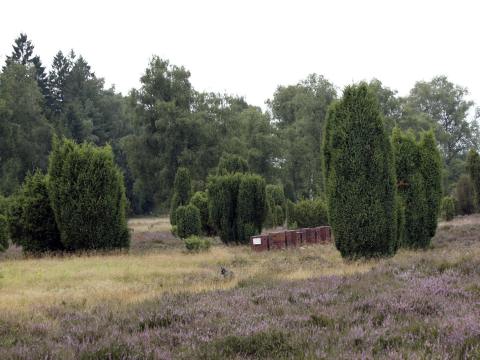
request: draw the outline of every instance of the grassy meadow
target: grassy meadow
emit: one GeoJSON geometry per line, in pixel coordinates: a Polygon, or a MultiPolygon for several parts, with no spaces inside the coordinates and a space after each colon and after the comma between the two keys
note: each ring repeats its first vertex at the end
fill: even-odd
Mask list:
{"type": "Polygon", "coordinates": [[[57,358],[82,359],[257,358],[479,358],[480,352],[480,216],[469,216],[441,224],[429,250],[415,252],[402,250],[394,258],[364,261],[343,261],[334,245],[316,245],[285,251],[254,253],[247,246],[227,247],[216,242],[209,252],[192,254],[185,251],[181,242],[170,235],[168,219],[134,219],[128,224],[133,230],[131,250],[125,252],[25,258],[14,247],[0,257],[0,359],[57,358]],[[221,266],[230,270],[226,276],[221,274],[221,266]]]}

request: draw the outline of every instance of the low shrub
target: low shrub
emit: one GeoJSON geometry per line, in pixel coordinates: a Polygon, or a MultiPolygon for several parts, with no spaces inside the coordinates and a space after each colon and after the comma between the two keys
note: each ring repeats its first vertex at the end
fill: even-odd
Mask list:
{"type": "Polygon", "coordinates": [[[186,239],[185,240],[185,246],[188,251],[193,252],[207,251],[211,248],[211,243],[210,239],[196,236],[192,236],[186,239]]]}
{"type": "Polygon", "coordinates": [[[326,204],[323,200],[319,199],[312,200],[302,200],[295,204],[291,210],[289,214],[289,224],[296,223],[296,226],[300,228],[313,227],[327,225],[328,223],[328,213],[326,204]]]}
{"type": "Polygon", "coordinates": [[[211,236],[215,234],[215,232],[209,221],[208,198],[207,193],[202,191],[198,191],[191,197],[190,203],[198,208],[200,212],[201,224],[202,233],[208,236],[211,236]]]}
{"type": "Polygon", "coordinates": [[[272,185],[270,184],[266,186],[267,216],[265,222],[265,226],[273,228],[284,225],[285,219],[285,207],[286,207],[284,191],[282,186],[278,185],[272,185]]]}
{"type": "Polygon", "coordinates": [[[52,208],[49,194],[47,177],[38,171],[33,174],[26,177],[21,189],[10,206],[9,216],[11,240],[17,245],[21,246],[24,252],[33,253],[62,250],[61,236],[56,223],[54,212],[52,208]]]}
{"type": "Polygon", "coordinates": [[[447,196],[442,199],[441,206],[441,213],[442,217],[445,221],[449,221],[453,219],[455,215],[455,201],[453,197],[451,196],[447,196]]]}
{"type": "Polygon", "coordinates": [[[201,232],[201,223],[200,210],[195,206],[191,204],[185,206],[181,206],[177,208],[176,213],[176,224],[177,228],[176,231],[178,236],[183,239],[187,238],[193,235],[199,235],[201,232]]]}
{"type": "Polygon", "coordinates": [[[9,242],[8,226],[7,219],[4,215],[0,215],[0,252],[4,251],[8,248],[9,242]]]}

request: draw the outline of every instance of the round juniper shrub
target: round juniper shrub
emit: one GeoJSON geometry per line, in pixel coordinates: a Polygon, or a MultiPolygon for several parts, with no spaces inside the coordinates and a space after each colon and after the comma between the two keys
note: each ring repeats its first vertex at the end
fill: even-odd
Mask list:
{"type": "Polygon", "coordinates": [[[208,198],[207,193],[202,191],[198,191],[191,197],[190,203],[198,208],[200,212],[201,222],[202,233],[208,236],[212,236],[216,233],[210,223],[209,217],[208,202],[208,198]]]}
{"type": "Polygon", "coordinates": [[[419,143],[420,159],[420,171],[422,175],[425,187],[426,205],[425,223],[427,234],[431,239],[435,234],[437,227],[438,219],[440,212],[440,207],[442,195],[442,162],[440,153],[438,149],[433,130],[422,133],[421,139],[419,143]]]}
{"type": "Polygon", "coordinates": [[[328,112],[323,144],[323,157],[328,211],[331,225],[335,238],[336,247],[344,257],[367,257],[394,254],[396,241],[395,180],[394,160],[390,142],[385,132],[381,111],[375,97],[370,91],[366,83],[345,87],[342,99],[331,105],[328,112]]]}
{"type": "Polygon", "coordinates": [[[177,209],[177,218],[176,231],[178,236],[183,239],[187,238],[194,235],[200,235],[201,231],[201,221],[200,210],[195,206],[191,204],[184,206],[179,206],[177,209]]]}
{"type": "Polygon", "coordinates": [[[480,156],[475,149],[471,149],[468,154],[467,159],[467,171],[472,181],[475,195],[474,202],[476,210],[480,210],[480,156]]]}
{"type": "Polygon", "coordinates": [[[61,241],[60,234],[56,222],[54,212],[51,206],[50,198],[48,190],[48,177],[37,170],[34,174],[30,174],[26,177],[19,194],[16,197],[16,203],[14,208],[11,213],[11,238],[13,243],[22,247],[23,252],[32,253],[63,250],[63,245],[61,241]]]}
{"type": "Polygon", "coordinates": [[[266,193],[266,184],[264,179],[260,175],[247,174],[243,174],[239,185],[237,205],[238,205],[237,216],[237,226],[238,232],[237,237],[237,241],[241,243],[248,243],[251,235],[260,234],[267,214],[266,193]]]}
{"type": "Polygon", "coordinates": [[[52,206],[60,233],[62,243],[67,251],[71,251],[83,249],[107,249],[128,247],[130,238],[126,220],[126,198],[123,177],[119,169],[115,164],[111,146],[99,147],[86,143],[79,145],[71,140],[62,140],[54,139],[52,151],[49,158],[48,183],[48,188],[52,206]]]}
{"type": "Polygon", "coordinates": [[[238,232],[237,229],[237,210],[238,192],[242,174],[237,173],[219,176],[212,176],[208,178],[207,190],[209,206],[209,215],[211,223],[216,232],[224,243],[231,243],[236,241],[238,232]]]}
{"type": "Polygon", "coordinates": [[[232,154],[223,154],[219,161],[217,171],[217,175],[222,175],[238,173],[246,173],[250,170],[246,160],[240,156],[232,154]]]}
{"type": "Polygon", "coordinates": [[[442,199],[441,207],[441,211],[442,217],[445,221],[450,221],[454,218],[455,214],[455,199],[451,196],[447,196],[442,199]]]}
{"type": "Polygon", "coordinates": [[[433,206],[432,201],[428,202],[427,191],[428,188],[426,179],[422,171],[422,155],[421,150],[412,132],[404,133],[399,129],[395,128],[392,135],[392,144],[394,149],[397,181],[398,193],[404,205],[405,223],[402,245],[407,247],[416,248],[420,248],[428,246],[431,238],[430,219],[431,212],[438,214],[437,210],[433,209],[429,209],[429,203],[433,206]]]}
{"type": "Polygon", "coordinates": [[[328,225],[328,216],[327,205],[322,199],[318,198],[311,200],[307,199],[297,202],[294,206],[292,216],[292,220],[298,228],[314,227],[319,226],[328,225]]]}

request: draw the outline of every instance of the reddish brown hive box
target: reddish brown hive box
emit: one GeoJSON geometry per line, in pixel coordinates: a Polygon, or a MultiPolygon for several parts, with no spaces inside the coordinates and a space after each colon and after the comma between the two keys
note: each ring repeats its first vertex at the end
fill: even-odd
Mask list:
{"type": "Polygon", "coordinates": [[[256,236],[251,236],[250,240],[251,246],[254,251],[265,251],[269,250],[269,236],[267,235],[254,235],[256,236]]]}
{"type": "Polygon", "coordinates": [[[286,248],[286,238],[285,231],[281,231],[283,232],[270,233],[269,236],[269,243],[270,249],[282,249],[286,248]]]}

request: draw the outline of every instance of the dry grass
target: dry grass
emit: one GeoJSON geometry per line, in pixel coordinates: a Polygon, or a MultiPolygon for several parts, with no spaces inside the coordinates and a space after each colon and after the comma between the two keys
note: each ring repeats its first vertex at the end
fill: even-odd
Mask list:
{"type": "Polygon", "coordinates": [[[134,250],[138,248],[145,249],[145,242],[134,235],[153,228],[154,233],[168,225],[168,219],[139,219],[128,222],[134,229],[133,249],[130,253],[102,254],[83,256],[47,257],[36,259],[6,259],[0,263],[0,311],[24,311],[36,306],[63,304],[88,307],[105,302],[124,304],[139,302],[165,293],[198,292],[232,288],[245,283],[281,279],[297,280],[328,275],[346,275],[368,271],[375,263],[374,261],[354,262],[344,262],[333,245],[316,245],[293,250],[264,253],[253,253],[248,246],[237,247],[215,246],[207,253],[190,254],[185,252],[180,241],[167,236],[170,246],[165,249],[155,249],[155,239],[151,242],[154,246],[148,252],[134,250]],[[219,272],[222,265],[233,272],[233,276],[225,277],[219,272]]]}
{"type": "MultiPolygon", "coordinates": [[[[280,279],[299,280],[331,275],[348,275],[365,272],[386,261],[406,263],[423,256],[423,252],[401,251],[392,259],[349,262],[343,260],[333,245],[315,245],[292,250],[263,253],[253,253],[248,246],[238,247],[215,246],[208,253],[188,254],[183,250],[182,243],[161,230],[170,227],[168,218],[132,219],[129,224],[134,230],[133,250],[129,253],[103,254],[84,256],[50,257],[35,259],[6,259],[0,263],[0,311],[13,311],[26,310],[38,305],[72,304],[87,307],[105,302],[124,304],[143,301],[165,293],[198,292],[232,288],[236,286],[253,282],[266,282],[280,279]],[[138,239],[138,234],[150,232],[162,235],[169,243],[168,249],[155,249],[155,240],[144,242],[138,239]],[[234,276],[225,278],[219,273],[221,265],[233,271],[234,276]],[[144,249],[147,242],[151,251],[135,251],[136,247],[144,249]]],[[[466,255],[464,249],[447,247],[442,255],[442,249],[437,250],[439,258],[454,260],[466,255]]],[[[455,227],[464,223],[467,219],[459,218],[441,227],[455,227]]],[[[480,256],[480,249],[469,249],[470,256],[480,256]]],[[[468,218],[468,225],[480,221],[480,217],[468,218]]]]}
{"type": "Polygon", "coordinates": [[[167,232],[171,231],[171,225],[168,217],[153,217],[149,218],[133,218],[128,221],[128,225],[135,233],[154,232],[167,232]]]}

